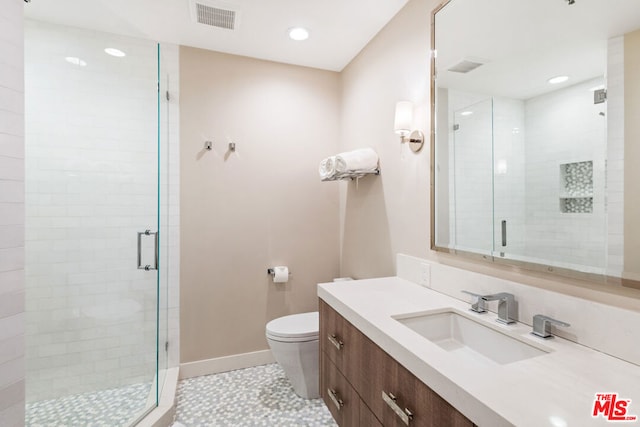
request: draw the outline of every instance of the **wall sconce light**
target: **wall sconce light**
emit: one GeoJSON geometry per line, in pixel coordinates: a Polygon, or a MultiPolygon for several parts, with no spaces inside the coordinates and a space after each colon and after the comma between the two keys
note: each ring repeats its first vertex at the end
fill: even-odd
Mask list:
{"type": "Polygon", "coordinates": [[[394,126],[395,133],[399,134],[401,138],[401,143],[408,142],[410,147],[413,152],[417,152],[421,150],[424,144],[424,134],[418,130],[411,131],[413,119],[413,103],[408,101],[400,101],[396,103],[394,126]]]}

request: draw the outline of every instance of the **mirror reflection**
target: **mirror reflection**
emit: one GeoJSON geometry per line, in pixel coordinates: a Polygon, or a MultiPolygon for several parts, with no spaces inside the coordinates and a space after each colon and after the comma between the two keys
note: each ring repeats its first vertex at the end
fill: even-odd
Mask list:
{"type": "Polygon", "coordinates": [[[571,2],[564,0],[451,0],[434,14],[434,102],[435,106],[434,209],[435,231],[431,245],[437,250],[482,256],[489,259],[555,271],[590,273],[592,278],[606,276],[640,280],[640,229],[634,230],[640,198],[633,193],[640,176],[630,166],[635,147],[630,147],[635,124],[629,117],[639,117],[640,107],[624,101],[637,97],[637,74],[630,71],[640,63],[640,3],[636,0],[578,0],[571,2]]]}

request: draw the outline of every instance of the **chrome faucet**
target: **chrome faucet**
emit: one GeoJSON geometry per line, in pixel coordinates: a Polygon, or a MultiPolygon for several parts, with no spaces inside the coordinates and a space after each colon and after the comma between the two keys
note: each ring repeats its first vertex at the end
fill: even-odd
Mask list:
{"type": "Polygon", "coordinates": [[[471,303],[471,305],[470,310],[479,313],[484,313],[487,311],[486,308],[486,304],[485,300],[482,299],[484,295],[477,294],[469,291],[463,290],[461,292],[468,294],[474,297],[475,297],[475,301],[471,303]]]}
{"type": "Polygon", "coordinates": [[[554,335],[551,334],[551,324],[564,327],[569,327],[570,324],[552,318],[541,314],[533,315],[533,329],[532,334],[533,334],[542,338],[550,338],[554,335]]]}
{"type": "Polygon", "coordinates": [[[515,300],[513,294],[503,292],[499,293],[481,296],[482,301],[499,301],[498,306],[498,317],[497,321],[505,324],[509,324],[514,323],[517,319],[517,312],[515,300]]]}

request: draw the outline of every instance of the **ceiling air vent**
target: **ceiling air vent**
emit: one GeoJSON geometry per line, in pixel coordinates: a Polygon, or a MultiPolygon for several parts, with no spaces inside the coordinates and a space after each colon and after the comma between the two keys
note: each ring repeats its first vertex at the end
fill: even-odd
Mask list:
{"type": "Polygon", "coordinates": [[[460,73],[467,73],[483,65],[483,63],[464,59],[455,64],[448,68],[448,71],[460,73]]]}
{"type": "Polygon", "coordinates": [[[196,2],[195,5],[195,14],[196,22],[203,24],[225,29],[234,30],[236,26],[236,11],[211,6],[196,2]]]}

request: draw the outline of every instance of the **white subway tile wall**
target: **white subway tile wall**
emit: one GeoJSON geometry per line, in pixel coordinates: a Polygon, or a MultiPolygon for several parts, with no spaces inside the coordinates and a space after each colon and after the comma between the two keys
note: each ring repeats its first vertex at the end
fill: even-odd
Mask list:
{"type": "Polygon", "coordinates": [[[0,426],[19,426],[24,424],[24,391],[25,387],[24,304],[25,287],[24,274],[24,90],[23,64],[24,60],[23,25],[23,2],[12,0],[0,0],[0,219],[0,426]]]}
{"type": "MultiPolygon", "coordinates": [[[[156,212],[158,207],[157,167],[158,107],[157,84],[157,46],[155,42],[36,22],[27,21],[25,34],[26,128],[26,176],[27,378],[27,402],[154,380],[156,356],[156,273],[136,269],[137,232],[157,228],[156,212]],[[108,47],[115,47],[127,53],[122,59],[110,56],[103,51],[108,47]]],[[[163,101],[161,112],[161,211],[173,215],[161,228],[161,262],[176,269],[173,250],[177,248],[177,199],[167,197],[175,188],[177,160],[167,158],[177,152],[177,102],[170,105],[163,101]]],[[[177,77],[168,73],[177,72],[177,47],[168,46],[164,81],[178,81],[177,77]]],[[[174,271],[160,276],[161,304],[167,305],[168,281],[177,277],[174,271]]],[[[151,239],[147,237],[144,248],[149,254],[151,239]]],[[[162,320],[165,337],[168,319],[165,315],[162,320]]]]}
{"type": "Polygon", "coordinates": [[[601,77],[530,99],[525,102],[526,152],[526,246],[524,254],[533,259],[552,260],[553,265],[564,267],[574,267],[594,273],[604,273],[606,268],[607,223],[605,205],[605,160],[607,152],[606,117],[598,113],[607,111],[605,104],[594,104],[592,88],[604,84],[601,77]],[[592,212],[573,213],[565,212],[562,197],[568,195],[562,172],[564,164],[592,162],[592,212]]]}
{"type": "Polygon", "coordinates": [[[607,54],[607,140],[607,172],[606,176],[607,194],[606,206],[607,212],[608,246],[607,261],[607,274],[616,277],[621,277],[624,265],[624,128],[624,36],[609,39],[607,54]]]}

